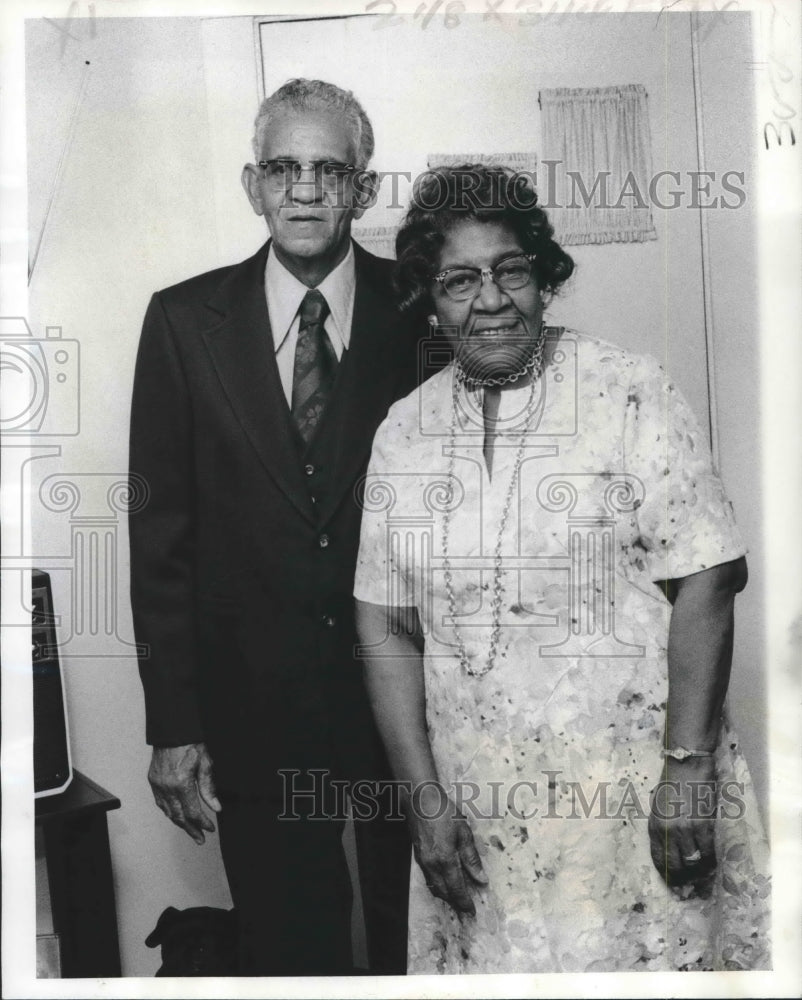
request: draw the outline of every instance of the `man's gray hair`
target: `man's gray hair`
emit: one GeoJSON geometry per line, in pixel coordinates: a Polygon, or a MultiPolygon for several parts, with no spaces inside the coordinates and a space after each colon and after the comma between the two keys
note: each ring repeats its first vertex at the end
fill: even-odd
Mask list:
{"type": "Polygon", "coordinates": [[[362,169],[366,168],[374,152],[374,138],[373,129],[367,114],[352,93],[324,81],[299,78],[290,80],[262,102],[256,119],[253,146],[257,160],[261,158],[264,141],[272,120],[280,112],[287,109],[299,112],[312,112],[323,111],[340,115],[349,125],[353,133],[356,152],[356,167],[362,169]]]}

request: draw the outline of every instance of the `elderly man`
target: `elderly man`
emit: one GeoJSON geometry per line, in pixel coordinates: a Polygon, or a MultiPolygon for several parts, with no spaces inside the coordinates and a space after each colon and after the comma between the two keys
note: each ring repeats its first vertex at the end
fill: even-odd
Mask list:
{"type": "MultiPolygon", "coordinates": [[[[376,176],[367,169],[374,147],[371,123],[353,95],[322,81],[292,80],[263,102],[256,121],[255,159],[243,169],[242,182],[254,212],[265,217],[271,239],[252,257],[154,294],[145,319],[137,362],[132,409],[130,464],[149,483],[149,503],[130,522],[133,609],[137,640],[150,648],[139,664],[145,692],[148,742],[154,747],[149,777],[158,806],[199,844],[214,826],[202,803],[218,813],[223,857],[240,925],[241,974],[316,975],[350,973],[351,885],[342,846],[343,811],[334,794],[357,780],[388,777],[354,656],[355,637],[351,595],[361,521],[356,486],[364,473],[374,432],[391,404],[414,387],[416,349],[392,306],[391,264],[364,251],[350,239],[351,224],[376,200],[376,176]]],[[[371,972],[404,973],[409,844],[403,822],[386,818],[383,810],[376,820],[355,823],[371,972]]]]}

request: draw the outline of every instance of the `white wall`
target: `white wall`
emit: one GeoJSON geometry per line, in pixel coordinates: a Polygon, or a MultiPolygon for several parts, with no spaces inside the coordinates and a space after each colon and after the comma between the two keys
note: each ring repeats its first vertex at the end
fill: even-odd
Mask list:
{"type": "MultiPolygon", "coordinates": [[[[81,434],[64,442],[61,459],[33,462],[37,482],[52,474],[95,473],[81,480],[82,506],[74,514],[34,510],[36,564],[52,569],[55,608],[66,616],[61,638],[71,627],[70,532],[76,516],[103,509],[109,478],[120,479],[127,469],[127,429],[133,366],[143,312],[153,290],[217,264],[216,235],[211,199],[210,150],[198,19],[97,19],[95,37],[75,19],[69,28],[76,37],[60,56],[62,34],[46,21],[28,22],[29,181],[33,226],[41,216],[52,172],[46,167],[59,157],[64,130],[50,133],[42,126],[71,111],[87,59],[89,79],[30,289],[31,327],[41,335],[46,325],[60,325],[65,338],[78,338],[81,350],[81,434]]],[[[230,905],[215,837],[202,849],[166,820],[153,803],[146,777],[150,754],[144,743],[144,712],[136,662],[132,657],[106,658],[122,651],[117,639],[101,634],[70,644],[85,654],[64,659],[74,765],[122,799],[122,809],[109,815],[124,975],[152,975],[159,963],[158,953],[145,948],[144,941],[165,906],[230,905]]],[[[131,640],[125,517],[119,525],[117,584],[118,635],[131,640]]]]}
{"type": "MultiPolygon", "coordinates": [[[[263,221],[253,216],[239,187],[238,173],[250,153],[250,133],[258,93],[251,19],[200,19],[95,20],[95,34],[75,18],[62,56],[62,34],[45,21],[28,22],[30,223],[41,221],[76,96],[83,96],[31,286],[31,324],[36,334],[55,324],[80,341],[82,365],[81,434],[62,441],[62,457],[33,463],[35,486],[52,473],[81,474],[82,506],[76,511],[34,510],[36,548],[42,568],[53,569],[55,600],[71,630],[71,532],[82,512],[102,510],[108,484],[126,471],[131,378],[141,319],[151,291],[187,276],[246,256],[263,241],[263,221]]],[[[120,797],[124,806],[110,817],[124,975],[151,975],[159,959],[142,944],[164,906],[230,905],[215,839],[199,849],[154,808],[145,776],[150,753],[143,743],[144,715],[135,662],[121,641],[131,639],[125,518],[118,524],[115,606],[119,614],[117,635],[81,635],[65,665],[75,765],[120,797]]],[[[697,213],[684,209],[654,216],[660,239],[655,243],[573,248],[580,266],[573,291],[558,309],[567,322],[618,343],[661,355],[700,415],[707,403],[702,315],[701,260],[697,213]]],[[[723,472],[753,554],[753,582],[739,601],[739,636],[732,704],[762,793],[766,779],[758,752],[764,731],[760,694],[761,646],[760,498],[753,473],[758,415],[753,371],[757,362],[749,276],[754,270],[746,211],[710,215],[716,314],[718,401],[723,472]]],[[[643,83],[648,90],[655,164],[685,171],[695,167],[689,17],[636,16],[626,19],[547,19],[526,44],[533,68],[523,83],[534,97],[540,87],[643,83]]],[[[427,109],[448,35],[437,41],[432,23],[432,51],[416,78],[384,89],[398,95],[390,112],[373,106],[375,86],[353,84],[375,122],[379,150],[398,140],[427,109]]],[[[730,16],[706,40],[705,106],[734,128],[733,115],[722,111],[733,87],[748,88],[747,68],[725,70],[726,54],[744,49],[744,27],[730,16]]],[[[487,61],[463,110],[481,121],[471,148],[487,149],[488,127],[504,120],[503,105],[486,114],[484,100],[502,61],[487,61]]],[[[324,76],[326,50],[312,45],[309,66],[284,48],[273,70],[284,76],[307,72],[324,76]]],[[[745,146],[732,148],[731,132],[710,129],[710,154],[745,158],[745,146]]],[[[502,136],[507,149],[524,149],[522,121],[502,136]]],[[[378,160],[383,169],[414,169],[408,165],[378,160]]],[[[330,57],[345,68],[341,52],[330,57]]]]}
{"type": "MultiPolygon", "coordinates": [[[[268,94],[292,75],[319,76],[356,92],[374,124],[376,143],[375,169],[382,171],[409,171],[413,177],[426,169],[428,153],[540,151],[540,116],[537,100],[540,89],[642,83],[647,91],[655,170],[667,165],[683,174],[696,168],[696,157],[688,15],[657,17],[651,14],[586,17],[545,17],[533,27],[520,27],[517,15],[489,21],[477,15],[463,15],[457,28],[447,29],[442,18],[432,20],[425,30],[413,19],[385,29],[380,18],[349,17],[334,21],[277,22],[261,26],[264,86],[268,94]]],[[[701,263],[696,212],[686,209],[654,213],[658,241],[569,248],[579,267],[564,298],[554,302],[549,317],[623,346],[658,356],[678,380],[696,413],[704,414],[708,405],[702,325],[701,263]]],[[[236,246],[243,234],[231,187],[218,191],[218,228],[224,245],[236,246]]],[[[362,220],[366,226],[397,224],[399,213],[386,208],[392,193],[387,179],[377,206],[362,220]]],[[[210,114],[222,132],[231,121],[229,97],[216,111],[216,94],[210,90],[210,114]]],[[[232,126],[222,147],[239,149],[232,126]]],[[[399,183],[402,204],[408,201],[409,184],[399,183]]]]}
{"type": "MultiPolygon", "coordinates": [[[[712,360],[718,428],[719,466],[750,552],[748,558],[750,577],[747,588],[736,601],[736,639],[729,699],[740,741],[754,777],[763,816],[768,817],[767,676],[769,665],[765,660],[765,604],[768,592],[763,535],[764,508],[759,471],[761,463],[760,350],[757,271],[755,169],[754,154],[758,133],[753,94],[754,80],[750,17],[742,15],[729,19],[726,28],[711,14],[699,21],[700,82],[705,168],[716,171],[736,170],[745,172],[746,204],[737,211],[707,211],[706,218],[710,251],[713,347],[712,360]]],[[[770,331],[766,331],[763,344],[771,344],[770,331]]]]}

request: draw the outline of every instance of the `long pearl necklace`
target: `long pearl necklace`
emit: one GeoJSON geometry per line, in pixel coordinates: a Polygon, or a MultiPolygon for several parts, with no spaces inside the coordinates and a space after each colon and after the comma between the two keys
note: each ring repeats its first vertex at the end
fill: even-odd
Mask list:
{"type": "MultiPolygon", "coordinates": [[[[452,569],[448,551],[450,524],[450,504],[445,510],[442,530],[444,579],[447,599],[462,668],[471,676],[482,677],[494,667],[501,630],[500,621],[503,596],[501,551],[503,537],[520,471],[527,437],[535,410],[535,390],[538,379],[542,371],[545,330],[542,331],[532,357],[522,370],[501,380],[478,384],[496,385],[514,381],[528,373],[531,375],[530,394],[526,409],[526,416],[517,449],[512,473],[503,508],[494,551],[492,600],[491,605],[491,632],[488,658],[484,666],[476,669],[472,667],[457,620],[457,606],[453,586],[452,569]]],[[[464,380],[461,368],[456,364],[452,384],[452,411],[449,435],[449,463],[447,475],[449,484],[453,484],[455,463],[457,419],[460,387],[464,380]]]]}

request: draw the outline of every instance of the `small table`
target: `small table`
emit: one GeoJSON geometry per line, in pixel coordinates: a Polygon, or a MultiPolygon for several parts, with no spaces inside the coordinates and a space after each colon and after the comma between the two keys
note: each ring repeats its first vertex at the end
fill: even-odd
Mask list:
{"type": "Polygon", "coordinates": [[[114,891],[108,833],[107,812],[120,807],[120,800],[75,769],[70,786],[61,794],[36,799],[35,822],[43,831],[55,934],[59,935],[61,960],[61,977],[66,978],[120,977],[121,971],[114,891]]]}

